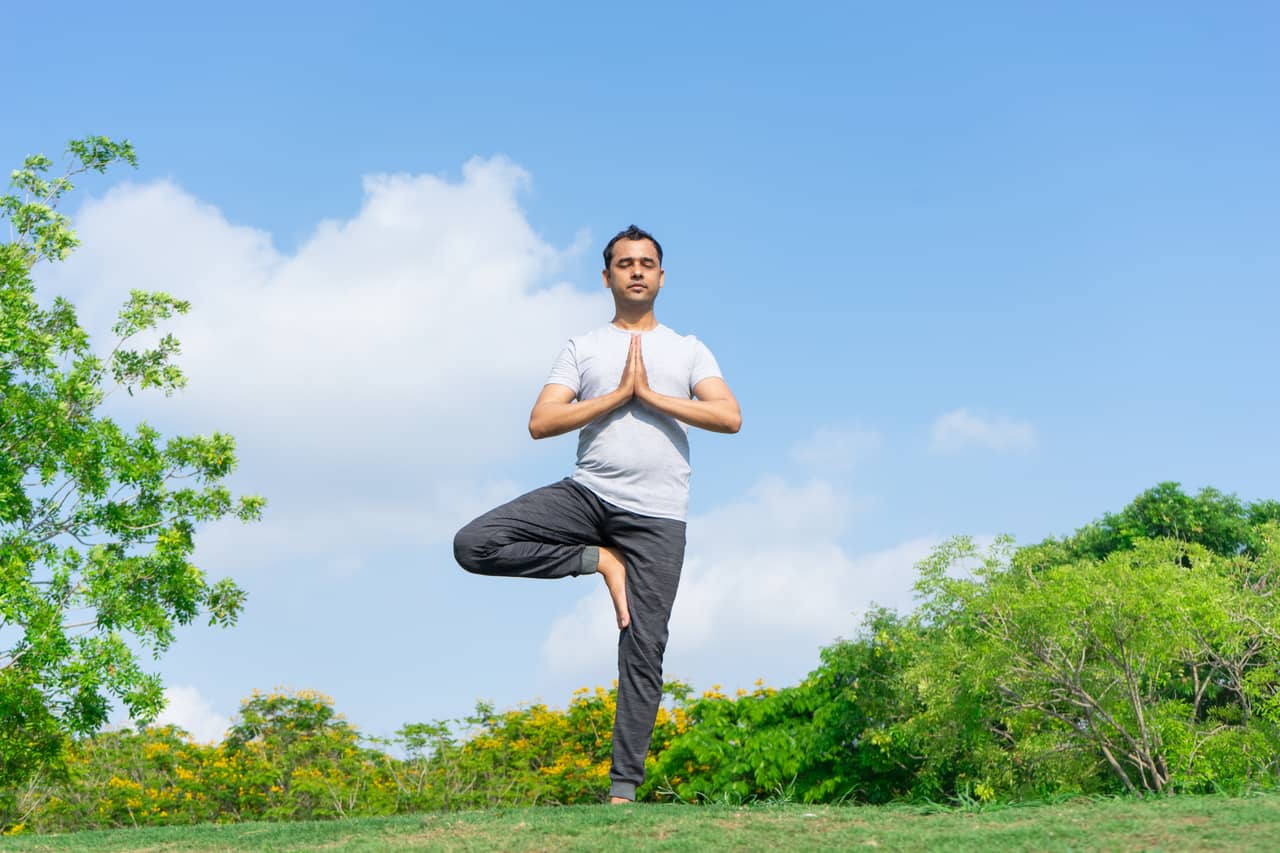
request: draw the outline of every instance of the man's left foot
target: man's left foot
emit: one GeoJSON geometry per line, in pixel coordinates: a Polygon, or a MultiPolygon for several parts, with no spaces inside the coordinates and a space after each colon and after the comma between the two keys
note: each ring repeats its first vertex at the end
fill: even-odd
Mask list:
{"type": "Polygon", "coordinates": [[[610,798],[610,805],[615,805],[630,804],[634,801],[624,798],[615,796],[610,798]]]}

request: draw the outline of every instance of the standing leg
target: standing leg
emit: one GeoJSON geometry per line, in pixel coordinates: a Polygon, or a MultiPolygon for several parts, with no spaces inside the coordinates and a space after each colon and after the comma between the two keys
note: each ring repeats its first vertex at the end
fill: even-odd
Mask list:
{"type": "Polygon", "coordinates": [[[618,693],[614,729],[611,796],[634,801],[636,788],[644,781],[644,764],[662,694],[662,661],[668,636],[668,622],[678,586],[685,548],[685,522],[641,516],[613,508],[608,523],[607,540],[622,552],[626,565],[626,592],[630,613],[630,625],[620,633],[618,653],[618,693]]]}
{"type": "Polygon", "coordinates": [[[467,571],[485,575],[536,578],[556,578],[597,572],[603,518],[599,502],[579,486],[566,479],[523,495],[480,516],[461,529],[454,538],[454,558],[467,571]]]}

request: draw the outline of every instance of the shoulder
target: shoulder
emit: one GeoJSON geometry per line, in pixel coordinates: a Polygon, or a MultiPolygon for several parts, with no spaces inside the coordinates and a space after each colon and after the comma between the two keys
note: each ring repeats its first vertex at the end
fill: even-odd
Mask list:
{"type": "Polygon", "coordinates": [[[591,350],[597,348],[611,337],[612,333],[609,326],[601,326],[583,333],[572,336],[568,339],[566,346],[578,350],[591,350]]]}
{"type": "Polygon", "coordinates": [[[665,342],[674,349],[691,355],[702,352],[710,353],[709,349],[701,339],[692,334],[682,334],[668,327],[661,326],[658,331],[662,334],[665,342]]]}
{"type": "Polygon", "coordinates": [[[682,334],[664,325],[660,325],[654,332],[669,342],[690,347],[696,346],[702,343],[695,335],[689,334],[682,334]]]}

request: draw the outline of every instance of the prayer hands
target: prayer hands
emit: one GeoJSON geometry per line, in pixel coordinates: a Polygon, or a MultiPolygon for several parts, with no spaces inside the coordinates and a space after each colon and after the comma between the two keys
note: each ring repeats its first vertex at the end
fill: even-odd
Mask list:
{"type": "Polygon", "coordinates": [[[653,392],[649,385],[643,359],[640,334],[633,334],[631,339],[627,358],[618,390],[626,395],[627,400],[636,397],[643,401],[648,399],[653,392]]]}
{"type": "Polygon", "coordinates": [[[634,390],[635,396],[643,401],[647,401],[652,393],[647,377],[647,373],[643,359],[641,339],[641,335],[632,335],[632,347],[634,354],[634,363],[635,383],[634,390]]]}

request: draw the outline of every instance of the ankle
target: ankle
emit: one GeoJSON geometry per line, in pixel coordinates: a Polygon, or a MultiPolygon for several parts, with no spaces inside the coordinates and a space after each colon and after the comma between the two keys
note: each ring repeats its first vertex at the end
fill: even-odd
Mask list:
{"type": "Polygon", "coordinates": [[[624,567],[625,563],[621,553],[615,548],[601,545],[598,549],[598,554],[597,559],[598,565],[610,570],[617,568],[624,567]]]}

